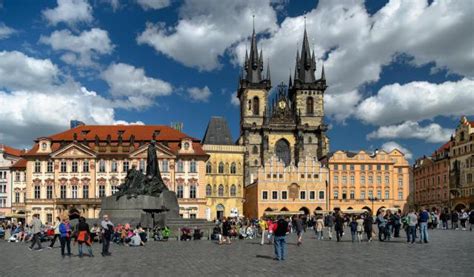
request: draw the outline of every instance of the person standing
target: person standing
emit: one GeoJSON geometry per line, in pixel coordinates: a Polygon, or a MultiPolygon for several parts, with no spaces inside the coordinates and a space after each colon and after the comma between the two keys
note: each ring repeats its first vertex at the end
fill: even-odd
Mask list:
{"type": "Polygon", "coordinates": [[[377,216],[377,222],[376,220],[378,227],[378,235],[379,241],[385,241],[385,240],[387,237],[386,231],[386,227],[387,221],[384,216],[384,211],[380,211],[378,215],[377,216]]]}
{"type": "Polygon", "coordinates": [[[304,231],[303,222],[301,216],[300,214],[300,216],[296,217],[294,221],[296,233],[297,235],[297,246],[300,246],[302,243],[302,236],[304,231]]]}
{"type": "Polygon", "coordinates": [[[265,239],[265,237],[268,231],[268,225],[264,218],[265,217],[262,217],[259,222],[259,226],[261,231],[261,245],[264,245],[265,239]]]}
{"type": "Polygon", "coordinates": [[[319,215],[316,221],[315,226],[315,228],[318,241],[319,240],[323,240],[323,236],[324,222],[322,217],[320,216],[319,215]]]}
{"type": "Polygon", "coordinates": [[[356,239],[357,232],[357,228],[358,224],[355,217],[356,216],[352,216],[351,221],[349,224],[350,226],[352,241],[354,243],[356,239]]]}
{"type": "Polygon", "coordinates": [[[76,227],[77,233],[76,241],[78,244],[78,253],[80,258],[84,257],[83,256],[83,245],[85,244],[87,248],[89,255],[89,257],[93,257],[93,255],[91,245],[92,245],[90,229],[89,225],[86,222],[85,218],[81,216],[79,219],[79,223],[76,227]]]}
{"type": "Polygon", "coordinates": [[[428,243],[428,222],[430,215],[426,209],[425,209],[420,213],[419,217],[420,233],[420,243],[424,242],[427,243],[428,243]]]}
{"type": "Polygon", "coordinates": [[[231,223],[228,218],[223,218],[222,227],[222,239],[219,243],[219,244],[228,243],[226,244],[231,244],[230,238],[229,238],[232,227],[231,223]]]}
{"type": "Polygon", "coordinates": [[[274,231],[274,246],[275,256],[276,254],[275,260],[279,260],[280,261],[285,260],[286,246],[286,236],[289,231],[289,223],[282,217],[284,216],[279,216],[278,221],[274,224],[276,224],[276,227],[274,231]]]}
{"type": "Polygon", "coordinates": [[[332,232],[334,224],[334,216],[330,213],[326,215],[324,219],[324,224],[327,228],[329,241],[330,240],[332,240],[332,232]]]}
{"type": "Polygon", "coordinates": [[[338,211],[335,218],[335,222],[334,227],[336,234],[337,241],[338,243],[343,235],[344,227],[344,218],[340,211],[338,211]]]}
{"type": "Polygon", "coordinates": [[[411,244],[414,244],[416,239],[416,227],[418,223],[418,218],[414,210],[412,210],[407,216],[407,221],[406,219],[408,226],[407,239],[407,243],[411,242],[411,244]]]}
{"type": "Polygon", "coordinates": [[[358,242],[360,243],[362,240],[363,233],[364,229],[363,224],[364,226],[364,221],[360,215],[358,215],[356,220],[357,226],[356,231],[357,229],[357,234],[358,242]]]}
{"type": "Polygon", "coordinates": [[[37,251],[42,251],[41,238],[41,231],[42,223],[39,218],[39,216],[38,214],[34,214],[33,217],[31,224],[31,230],[33,237],[32,239],[32,243],[29,249],[32,250],[36,243],[38,246],[37,251]]]}
{"type": "Polygon", "coordinates": [[[114,225],[109,219],[108,215],[104,215],[101,223],[103,240],[102,238],[102,251],[101,255],[104,256],[110,256],[111,254],[109,251],[111,237],[114,232],[114,225]]]}
{"type": "Polygon", "coordinates": [[[370,242],[372,241],[372,237],[373,223],[373,218],[371,214],[367,213],[365,217],[363,223],[364,221],[364,230],[367,236],[367,241],[370,242]]]}
{"type": "Polygon", "coordinates": [[[56,220],[52,228],[54,231],[54,236],[52,240],[51,238],[51,242],[49,246],[50,249],[53,248],[55,243],[58,238],[58,241],[60,237],[59,226],[61,223],[61,221],[59,217],[56,217],[56,220]]]}
{"type": "Polygon", "coordinates": [[[394,237],[396,238],[400,237],[401,219],[400,210],[396,212],[393,217],[394,221],[394,237]]]}
{"type": "Polygon", "coordinates": [[[455,210],[453,210],[451,216],[451,221],[452,229],[457,230],[458,230],[458,223],[459,215],[457,211],[455,210]]]}
{"type": "Polygon", "coordinates": [[[71,227],[67,217],[65,217],[59,227],[60,236],[61,252],[62,257],[66,256],[65,255],[65,249],[67,246],[67,256],[71,257],[71,249],[70,245],[71,235],[71,227]]]}
{"type": "Polygon", "coordinates": [[[463,208],[460,213],[460,221],[462,230],[465,231],[466,229],[466,222],[468,219],[468,215],[467,213],[463,208]]]}

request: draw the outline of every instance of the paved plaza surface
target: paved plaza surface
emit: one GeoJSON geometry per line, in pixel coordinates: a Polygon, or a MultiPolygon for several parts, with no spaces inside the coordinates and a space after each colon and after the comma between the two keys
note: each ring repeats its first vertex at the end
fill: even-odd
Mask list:
{"type": "MultiPolygon", "coordinates": [[[[0,242],[0,276],[156,276],[330,276],[474,276],[474,232],[434,230],[430,232],[430,244],[407,245],[404,237],[387,242],[355,243],[350,242],[350,234],[345,234],[342,242],[330,241],[316,241],[313,231],[306,233],[301,247],[296,246],[294,234],[289,236],[288,255],[287,260],[280,262],[273,260],[273,246],[268,245],[260,246],[258,240],[246,240],[234,241],[232,245],[220,246],[211,241],[170,242],[150,242],[144,247],[135,248],[111,245],[113,256],[103,258],[100,254],[100,244],[94,244],[94,258],[85,257],[81,259],[77,256],[61,258],[59,248],[47,249],[41,252],[29,251],[26,244],[0,242]]],[[[77,247],[72,246],[73,254],[77,254],[77,247]]]]}

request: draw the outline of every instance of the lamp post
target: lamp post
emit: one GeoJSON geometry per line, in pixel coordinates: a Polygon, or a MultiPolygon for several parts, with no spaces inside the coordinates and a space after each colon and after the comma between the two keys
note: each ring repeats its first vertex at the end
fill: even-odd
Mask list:
{"type": "Polygon", "coordinates": [[[372,213],[375,214],[374,211],[374,202],[380,200],[376,197],[368,197],[368,200],[371,201],[372,213]]]}

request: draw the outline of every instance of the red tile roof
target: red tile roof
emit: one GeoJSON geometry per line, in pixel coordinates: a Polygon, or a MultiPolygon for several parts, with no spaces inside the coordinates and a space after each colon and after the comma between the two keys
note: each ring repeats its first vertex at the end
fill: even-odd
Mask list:
{"type": "Polygon", "coordinates": [[[437,149],[432,155],[432,157],[436,156],[439,153],[446,152],[444,151],[449,151],[452,145],[452,141],[449,141],[447,142],[437,149]]]}
{"type": "Polygon", "coordinates": [[[0,144],[0,148],[3,148],[5,152],[6,153],[12,156],[20,157],[24,152],[25,151],[21,150],[11,147],[8,146],[3,144],[0,144]]]}
{"type": "Polygon", "coordinates": [[[21,159],[16,162],[16,163],[11,166],[11,168],[20,170],[25,169],[26,169],[27,160],[26,160],[22,158],[21,159]]]}

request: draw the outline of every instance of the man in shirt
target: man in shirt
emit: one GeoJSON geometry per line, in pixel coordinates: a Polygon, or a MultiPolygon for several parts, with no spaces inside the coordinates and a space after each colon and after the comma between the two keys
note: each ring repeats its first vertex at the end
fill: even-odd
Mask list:
{"type": "Polygon", "coordinates": [[[428,243],[428,222],[430,215],[426,209],[424,209],[420,214],[419,218],[420,226],[420,243],[424,243],[422,242],[428,243]]]}
{"type": "Polygon", "coordinates": [[[104,215],[101,223],[103,240],[102,241],[102,256],[110,256],[111,254],[109,251],[110,241],[113,233],[114,227],[113,223],[110,221],[108,215],[104,215]]]}
{"type": "Polygon", "coordinates": [[[413,210],[407,215],[408,231],[407,235],[408,235],[407,239],[407,243],[409,243],[411,238],[411,244],[415,243],[416,235],[416,227],[418,223],[418,218],[414,210],[413,210]]]}
{"type": "Polygon", "coordinates": [[[284,216],[279,216],[278,221],[274,224],[276,224],[276,227],[274,231],[274,242],[275,256],[276,254],[275,260],[277,260],[281,261],[285,259],[286,245],[286,234],[289,232],[288,223],[283,217],[284,216]]]}
{"type": "Polygon", "coordinates": [[[31,230],[33,235],[31,247],[30,245],[29,249],[32,250],[33,250],[33,246],[34,247],[36,243],[38,246],[37,250],[40,251],[42,251],[41,238],[41,231],[42,223],[39,218],[39,215],[35,214],[34,216],[33,214],[33,219],[31,223],[31,230]]]}

